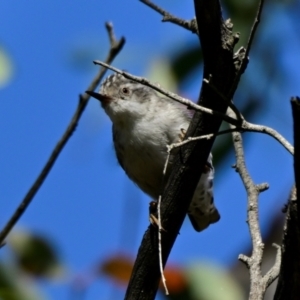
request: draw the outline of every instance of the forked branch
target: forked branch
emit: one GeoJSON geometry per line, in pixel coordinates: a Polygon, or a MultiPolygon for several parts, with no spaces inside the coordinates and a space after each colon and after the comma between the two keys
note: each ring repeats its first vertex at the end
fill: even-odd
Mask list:
{"type": "Polygon", "coordinates": [[[251,256],[240,255],[239,258],[247,267],[250,273],[250,289],[249,300],[262,300],[268,287],[278,276],[281,263],[281,248],[276,245],[273,246],[277,248],[276,262],[267,274],[263,276],[261,272],[261,267],[263,255],[264,244],[263,244],[260,230],[258,216],[258,198],[260,193],[268,188],[267,184],[255,185],[246,167],[241,134],[237,132],[232,133],[236,157],[236,162],[235,169],[239,174],[247,192],[247,220],[250,232],[253,248],[251,256]]]}
{"type": "MultiPolygon", "coordinates": [[[[3,245],[6,237],[23,214],[33,199],[39,189],[43,183],[64,147],[71,136],[75,130],[78,124],[80,118],[91,96],[84,94],[79,96],[79,102],[74,114],[70,122],[61,138],[53,150],[45,165],[35,181],[7,223],[0,233],[0,245],[3,245]]],[[[109,52],[105,61],[109,64],[112,62],[117,55],[121,50],[126,40],[122,37],[120,40],[116,40],[113,29],[113,25],[110,23],[106,23],[106,28],[108,32],[110,43],[110,47],[109,52]]],[[[100,68],[99,72],[92,81],[87,90],[93,91],[98,85],[105,74],[107,69],[105,68],[100,68]]]]}
{"type": "Polygon", "coordinates": [[[174,16],[168,12],[152,2],[148,0],[139,0],[143,3],[157,12],[163,16],[162,22],[170,22],[186,29],[192,32],[193,33],[198,33],[196,18],[189,21],[185,20],[182,19],[174,16]]]}
{"type": "MultiPolygon", "coordinates": [[[[181,147],[175,156],[169,179],[162,195],[161,210],[162,225],[167,233],[162,234],[162,258],[164,266],[183,222],[195,189],[214,142],[214,137],[210,139],[203,139],[192,143],[188,143],[181,147]]],[[[235,69],[233,61],[233,54],[234,40],[230,31],[222,19],[220,4],[218,0],[194,0],[195,9],[203,56],[205,73],[214,75],[214,84],[224,95],[228,95],[229,90],[232,85],[235,74],[235,69]]],[[[132,273],[126,294],[125,299],[154,299],[156,294],[160,277],[157,239],[157,230],[150,227],[144,235],[132,273]]],[[[196,111],[185,136],[186,138],[204,135],[218,132],[220,126],[223,119],[221,117],[196,111]]],[[[207,87],[202,87],[201,93],[198,100],[199,105],[226,115],[227,105],[207,87]]]]}
{"type": "MultiPolygon", "coordinates": [[[[247,192],[248,200],[248,208],[247,212],[248,220],[248,224],[252,241],[253,249],[251,257],[240,255],[239,259],[245,263],[250,272],[250,300],[256,300],[263,299],[265,293],[268,286],[278,277],[281,263],[281,247],[274,245],[277,249],[276,261],[274,265],[268,273],[263,277],[261,273],[261,267],[264,245],[262,241],[258,219],[258,200],[259,194],[267,188],[267,184],[255,185],[247,170],[245,163],[242,142],[242,135],[238,132],[232,133],[237,162],[235,167],[237,172],[239,173],[247,192]]],[[[260,0],[257,13],[249,38],[244,57],[241,63],[232,87],[232,91],[229,94],[230,99],[237,86],[241,76],[245,69],[248,60],[248,56],[261,15],[263,6],[263,0],[260,0]]],[[[294,153],[294,148],[281,136],[274,130],[270,128],[249,123],[244,120],[240,115],[235,116],[243,123],[242,127],[249,129],[253,129],[259,132],[266,133],[272,136],[276,139],[292,154],[294,153]]]]}
{"type": "Polygon", "coordinates": [[[212,115],[217,116],[221,118],[228,123],[236,126],[236,130],[242,132],[255,132],[267,134],[275,139],[282,145],[292,154],[294,153],[294,149],[292,145],[281,135],[275,130],[267,126],[255,124],[253,124],[245,120],[245,119],[233,103],[232,103],[212,85],[208,80],[204,79],[204,83],[212,89],[219,97],[223,99],[225,103],[230,103],[230,105],[238,115],[238,118],[234,118],[228,115],[215,110],[213,110],[197,104],[188,99],[182,97],[163,88],[157,84],[153,83],[147,79],[142,77],[135,76],[127,72],[121,70],[108,64],[101,61],[94,61],[95,64],[100,65],[109,69],[117,73],[122,75],[127,78],[140,83],[153,89],[159,92],[167,97],[185,105],[188,107],[201,112],[212,115]]]}

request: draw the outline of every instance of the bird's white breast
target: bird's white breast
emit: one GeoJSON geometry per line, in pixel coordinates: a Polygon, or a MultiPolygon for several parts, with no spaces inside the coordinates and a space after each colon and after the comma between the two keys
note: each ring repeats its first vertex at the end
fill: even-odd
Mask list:
{"type": "Polygon", "coordinates": [[[157,200],[162,188],[162,175],[163,169],[167,155],[167,145],[179,141],[181,129],[187,129],[188,125],[188,120],[183,116],[177,115],[164,111],[157,114],[151,118],[141,118],[130,124],[130,127],[124,127],[114,128],[118,130],[117,146],[115,141],[115,146],[118,157],[124,169],[130,178],[146,193],[157,200]],[[161,118],[164,118],[165,122],[161,122],[161,118]]]}

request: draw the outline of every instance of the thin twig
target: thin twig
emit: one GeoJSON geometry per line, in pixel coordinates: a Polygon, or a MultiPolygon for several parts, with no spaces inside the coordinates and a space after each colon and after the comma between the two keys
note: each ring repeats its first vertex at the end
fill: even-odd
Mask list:
{"type": "MultiPolygon", "coordinates": [[[[172,150],[179,147],[191,142],[194,142],[201,139],[210,139],[218,135],[234,132],[234,131],[239,130],[236,128],[231,128],[233,129],[224,130],[219,132],[215,134],[210,134],[197,137],[190,137],[180,142],[171,144],[172,145],[167,145],[167,155],[164,166],[163,171],[163,177],[162,179],[164,183],[164,181],[166,174],[167,168],[172,150]]],[[[158,200],[157,210],[158,214],[158,243],[159,263],[160,271],[162,279],[162,282],[164,286],[166,295],[170,294],[169,293],[167,288],[166,281],[163,270],[162,250],[161,239],[162,226],[161,221],[161,211],[160,209],[161,205],[161,201],[162,195],[159,195],[158,200]]]]}
{"type": "Polygon", "coordinates": [[[203,79],[203,82],[207,84],[217,95],[225,101],[233,111],[235,114],[236,119],[240,121],[240,126],[243,130],[244,131],[255,132],[267,134],[274,138],[275,139],[287,149],[293,156],[294,152],[294,147],[281,135],[275,130],[274,129],[267,126],[255,124],[253,124],[245,120],[245,119],[241,113],[232,101],[224,96],[212,83],[211,81],[211,77],[208,79],[203,79]]]}
{"type": "MultiPolygon", "coordinates": [[[[0,244],[3,244],[5,239],[14,226],[23,214],[28,206],[43,183],[50,171],[59,155],[69,139],[75,130],[78,124],[80,118],[89,100],[90,96],[86,94],[79,96],[79,102],[75,112],[66,130],[57,144],[53,150],[47,162],[43,168],[41,172],[21,202],[16,210],[7,223],[3,229],[0,234],[0,244]]],[[[123,37],[118,41],[115,39],[113,31],[113,25],[110,23],[106,23],[106,29],[107,29],[110,41],[110,49],[106,59],[106,63],[111,63],[116,56],[120,51],[125,43],[125,39],[123,37]]],[[[100,68],[99,72],[92,81],[87,90],[91,91],[95,89],[106,72],[106,68],[100,68]]]]}
{"type": "MultiPolygon", "coordinates": [[[[221,113],[196,104],[193,102],[174,93],[168,91],[162,88],[158,85],[151,82],[145,78],[136,76],[121,70],[101,61],[94,61],[94,63],[105,67],[117,73],[122,75],[127,78],[145,85],[150,87],[164,95],[197,111],[201,111],[208,114],[218,116],[230,124],[234,125],[238,128],[241,128],[241,131],[254,132],[262,133],[267,134],[279,141],[292,155],[294,152],[293,146],[281,135],[275,130],[269,127],[262,125],[258,125],[247,122],[234,104],[230,100],[230,107],[234,107],[234,112],[238,115],[237,118],[227,115],[221,113]]],[[[203,81],[210,86],[226,103],[229,103],[228,99],[221,93],[206,79],[203,81]]]]}
{"type": "Polygon", "coordinates": [[[281,145],[293,155],[294,155],[294,147],[281,135],[275,130],[274,129],[267,126],[254,124],[250,123],[245,120],[244,119],[242,125],[241,123],[241,128],[245,131],[262,133],[266,134],[272,137],[278,141],[281,145]]]}
{"type": "Polygon", "coordinates": [[[209,79],[205,79],[204,77],[203,82],[205,83],[221,98],[225,101],[234,112],[237,120],[241,121],[244,120],[244,119],[241,113],[238,109],[234,104],[231,99],[226,98],[213,84],[212,81],[212,74],[211,76],[210,74],[209,79]]]}
{"type": "Polygon", "coordinates": [[[240,72],[243,68],[245,66],[246,60],[245,58],[247,58],[251,49],[255,34],[260,21],[262,11],[264,3],[264,0],[260,0],[255,19],[254,23],[252,27],[250,35],[248,41],[245,53],[245,57],[243,61],[239,71],[240,72]]]}
{"type": "Polygon", "coordinates": [[[159,266],[161,275],[161,279],[165,290],[165,294],[168,295],[169,295],[169,293],[166,282],[166,279],[164,275],[164,271],[162,255],[162,232],[163,228],[161,222],[161,194],[158,199],[157,212],[158,210],[158,248],[159,262],[159,266]]]}
{"type": "Polygon", "coordinates": [[[122,39],[124,40],[123,44],[125,41],[124,37],[121,37],[120,41],[117,40],[115,36],[113,27],[112,23],[108,22],[107,23],[106,21],[105,26],[107,30],[110,44],[110,48],[117,48],[117,49],[119,48],[118,45],[121,41],[122,39]]]}
{"type": "Polygon", "coordinates": [[[193,19],[189,21],[184,20],[180,18],[176,17],[172,15],[168,12],[157,5],[148,0],[140,0],[140,1],[157,12],[163,16],[162,22],[170,22],[174,24],[178,25],[194,33],[198,34],[198,31],[196,19],[193,19]]]}
{"type": "MultiPolygon", "coordinates": [[[[188,137],[187,139],[177,143],[173,143],[173,144],[167,146],[167,150],[169,154],[174,148],[176,148],[180,147],[188,143],[197,141],[203,139],[210,139],[219,135],[230,133],[238,131],[239,132],[243,130],[240,128],[233,127],[233,128],[225,130],[220,131],[216,133],[212,133],[210,134],[204,135],[197,137],[188,137]]],[[[165,163],[165,167],[166,169],[166,165],[165,163]]]]}
{"type": "MultiPolygon", "coordinates": [[[[194,142],[201,139],[210,139],[218,135],[229,133],[234,131],[238,129],[235,128],[234,129],[230,129],[221,131],[215,134],[210,134],[197,137],[190,137],[178,143],[174,143],[170,145],[167,145],[167,155],[164,166],[163,171],[163,176],[162,181],[164,182],[168,165],[171,153],[172,150],[179,147],[191,142],[194,142]]],[[[157,208],[158,214],[158,227],[159,225],[158,237],[159,261],[159,265],[163,284],[165,289],[166,295],[170,294],[169,293],[167,288],[166,281],[163,270],[162,250],[161,241],[162,224],[161,217],[161,212],[160,208],[161,206],[161,201],[162,195],[159,195],[157,208]]],[[[164,184],[161,185],[164,187],[164,184]]]]}
{"type": "Polygon", "coordinates": [[[263,278],[263,279],[265,282],[266,288],[270,286],[277,278],[279,274],[281,265],[282,258],[282,254],[281,247],[278,245],[274,243],[271,245],[276,248],[276,255],[275,262],[271,269],[267,272],[263,278]]]}
{"type": "MultiPolygon", "coordinates": [[[[224,130],[219,132],[215,134],[210,134],[197,137],[190,137],[178,143],[174,143],[170,145],[167,145],[167,155],[164,166],[163,171],[163,176],[162,181],[164,182],[166,174],[167,169],[172,149],[180,147],[190,142],[194,142],[201,139],[210,139],[218,135],[229,133],[230,133],[239,129],[235,128],[234,128],[232,129],[224,130]]],[[[169,293],[167,288],[166,281],[163,270],[162,250],[161,239],[161,233],[163,229],[162,225],[161,216],[161,201],[162,195],[159,195],[158,200],[157,210],[158,214],[158,242],[159,264],[162,280],[165,290],[166,295],[170,294],[169,293]]],[[[162,184],[162,187],[164,187],[164,184],[162,184]]]]}
{"type": "Polygon", "coordinates": [[[238,70],[233,84],[229,94],[231,96],[236,89],[237,86],[241,76],[245,69],[248,61],[248,58],[250,50],[251,49],[254,38],[260,19],[264,3],[264,0],[260,0],[255,19],[252,27],[251,30],[248,41],[243,60],[242,61],[238,70]]]}
{"type": "Polygon", "coordinates": [[[162,88],[158,85],[151,82],[145,78],[136,76],[121,70],[101,61],[94,61],[94,64],[100,65],[105,67],[115,72],[124,76],[124,77],[140,83],[151,88],[172,99],[187,106],[188,107],[195,109],[193,110],[201,111],[208,114],[217,116],[221,118],[231,124],[235,125],[239,125],[240,123],[239,121],[226,115],[216,111],[204,107],[196,104],[193,102],[174,93],[168,91],[162,88]]]}
{"type": "MultiPolygon", "coordinates": [[[[160,194],[158,198],[157,212],[158,216],[158,247],[159,263],[159,267],[161,275],[161,279],[165,290],[166,295],[169,295],[168,289],[166,284],[166,280],[164,275],[164,271],[162,255],[162,236],[161,234],[163,229],[162,225],[161,214],[161,203],[162,195],[160,194]]],[[[162,185],[161,183],[162,188],[162,192],[163,191],[165,183],[165,179],[167,168],[169,161],[170,155],[170,151],[168,151],[167,154],[167,156],[163,170],[162,185]]]]}

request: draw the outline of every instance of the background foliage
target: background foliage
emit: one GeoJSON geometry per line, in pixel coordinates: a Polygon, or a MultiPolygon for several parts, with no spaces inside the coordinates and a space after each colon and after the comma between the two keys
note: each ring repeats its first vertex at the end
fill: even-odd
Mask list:
{"type": "MultiPolygon", "coordinates": [[[[0,115],[1,165],[0,182],[1,198],[0,225],[3,226],[37,175],[66,126],[77,104],[78,94],[84,91],[97,70],[91,60],[104,58],[109,45],[104,26],[104,21],[113,20],[117,36],[125,35],[127,42],[124,49],[113,64],[118,67],[149,78],[190,99],[197,99],[201,77],[201,59],[197,37],[170,23],[161,24],[159,15],[137,1],[67,1],[61,2],[29,0],[25,2],[9,1],[0,3],[0,14],[3,25],[0,30],[0,115]]],[[[96,101],[91,100],[75,133],[48,178],[0,253],[0,299],[121,299],[141,237],[148,224],[148,197],[142,194],[126,177],[116,161],[112,147],[110,123],[96,101]]],[[[238,253],[250,251],[250,240],[245,222],[246,214],[245,190],[231,166],[234,161],[230,136],[218,138],[214,151],[216,169],[215,198],[222,215],[221,221],[200,234],[195,233],[187,221],[170,257],[167,280],[174,299],[241,299],[247,295],[248,272],[237,260],[238,253]]],[[[250,62],[234,100],[249,121],[265,124],[275,128],[291,141],[292,131],[289,97],[299,93],[299,22],[300,2],[291,1],[267,1],[260,26],[250,56],[250,62]]],[[[261,196],[260,207],[262,230],[268,245],[281,240],[281,210],[293,181],[292,159],[277,143],[267,136],[247,133],[244,137],[247,163],[256,182],[268,181],[272,189],[261,196]]],[[[257,7],[257,1],[226,0],[222,2],[224,14],[232,19],[235,30],[241,33],[240,45],[245,45],[257,7]]],[[[190,20],[194,15],[192,2],[162,0],[156,3],[176,15],[190,20]]],[[[270,250],[266,256],[265,263],[273,262],[275,250],[270,250]]]]}

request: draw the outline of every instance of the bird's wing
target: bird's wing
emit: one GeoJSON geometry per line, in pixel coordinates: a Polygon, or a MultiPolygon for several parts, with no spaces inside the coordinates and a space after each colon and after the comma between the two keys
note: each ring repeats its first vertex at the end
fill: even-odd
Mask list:
{"type": "Polygon", "coordinates": [[[117,135],[114,124],[112,127],[112,131],[114,146],[116,155],[118,162],[125,172],[126,172],[125,167],[124,169],[124,164],[121,162],[123,161],[122,158],[122,147],[120,144],[118,148],[116,145],[116,143],[118,143],[117,135]],[[118,149],[120,150],[117,150],[118,149]]]}

